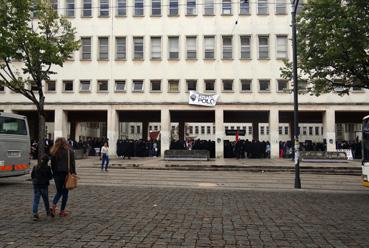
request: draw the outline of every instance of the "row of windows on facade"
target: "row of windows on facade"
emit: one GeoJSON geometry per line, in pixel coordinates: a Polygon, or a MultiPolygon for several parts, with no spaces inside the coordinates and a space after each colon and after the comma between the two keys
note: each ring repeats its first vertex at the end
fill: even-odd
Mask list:
{"type": "MultiPolygon", "coordinates": [[[[58,9],[64,9],[64,11],[60,11],[61,14],[71,18],[76,16],[76,10],[80,9],[81,17],[93,17],[94,13],[94,9],[98,9],[98,17],[108,17],[112,14],[118,17],[123,17],[127,16],[127,9],[132,8],[133,14],[131,15],[140,17],[145,15],[145,7],[149,7],[151,16],[163,16],[163,8],[166,8],[168,16],[180,16],[180,8],[183,4],[185,13],[188,16],[197,16],[202,9],[202,14],[206,16],[213,16],[217,14],[217,6],[220,6],[221,15],[232,15],[235,13],[242,15],[251,15],[253,2],[255,5],[255,10],[257,15],[269,15],[271,11],[269,5],[273,6],[275,15],[287,15],[287,0],[256,0],[252,2],[244,0],[233,2],[230,0],[220,0],[219,2],[214,0],[205,0],[201,1],[197,0],[184,0],[183,3],[178,0],[170,0],[166,1],[158,0],[133,0],[131,4],[126,0],[114,0],[110,2],[112,0],[99,0],[96,7],[92,0],[81,0],[80,5],[77,5],[75,0],[64,0],[64,8],[58,5],[58,0],[51,0],[53,8],[58,11],[58,9]]],[[[34,12],[34,16],[37,16],[37,11],[35,8],[34,12]]]]}
{"type": "MultiPolygon", "coordinates": [[[[221,53],[222,59],[232,59],[236,57],[240,59],[252,59],[252,45],[253,40],[251,35],[242,35],[238,37],[237,42],[238,55],[234,57],[234,38],[230,35],[224,35],[220,37],[220,42],[222,50],[221,53]]],[[[275,57],[278,59],[288,59],[288,35],[275,35],[275,57]]],[[[203,59],[216,59],[216,52],[217,36],[203,36],[203,59]]],[[[199,58],[198,51],[199,40],[197,36],[185,36],[185,59],[195,59],[199,58]]],[[[169,36],[167,39],[167,58],[171,60],[180,60],[180,36],[169,36]]],[[[270,59],[270,39],[269,35],[257,35],[258,59],[270,59]]],[[[162,37],[153,35],[150,39],[150,58],[153,60],[162,60],[163,41],[162,37]]],[[[144,36],[132,37],[132,56],[133,60],[143,60],[145,56],[144,36]]],[[[127,37],[115,37],[115,60],[127,60],[127,37]]],[[[80,60],[91,60],[93,51],[92,46],[92,37],[81,37],[81,45],[80,60]]],[[[109,60],[109,37],[98,37],[98,60],[109,60]]]]}
{"type": "MultiPolygon", "coordinates": [[[[253,92],[252,79],[242,79],[239,80],[241,92],[253,92]]],[[[168,92],[173,92],[178,93],[181,91],[180,84],[180,80],[174,79],[167,81],[168,89],[167,87],[168,92]]],[[[260,79],[258,82],[258,91],[270,92],[271,86],[271,80],[267,79],[260,79]]],[[[234,79],[225,79],[221,81],[222,85],[222,91],[227,92],[234,92],[234,79]]],[[[216,92],[216,80],[210,79],[203,81],[204,90],[208,92],[216,92]]],[[[90,80],[79,80],[79,92],[91,92],[92,85],[90,80]]],[[[289,82],[286,80],[281,79],[277,80],[277,91],[282,92],[289,93],[289,82]]],[[[109,92],[109,80],[97,80],[97,92],[109,92]]],[[[144,92],[144,80],[132,80],[132,92],[144,92]]],[[[150,92],[162,92],[162,80],[150,80],[150,92]]],[[[126,80],[115,80],[114,91],[117,92],[127,92],[126,80]]],[[[186,91],[195,91],[199,90],[198,85],[198,80],[190,79],[185,81],[186,87],[186,91]]],[[[63,88],[63,92],[74,92],[74,80],[62,80],[63,88]]],[[[56,81],[46,81],[46,92],[56,92],[57,88],[56,81]]],[[[299,88],[303,89],[307,85],[300,84],[299,88]]],[[[37,88],[30,88],[36,92],[37,88]]]]}
{"type": "MultiPolygon", "coordinates": [[[[191,135],[194,134],[215,134],[216,132],[214,124],[213,126],[186,126],[186,133],[191,135]]],[[[307,126],[299,125],[299,132],[301,135],[318,136],[323,135],[323,126],[307,126]]],[[[252,135],[253,133],[253,126],[225,126],[225,130],[245,130],[245,134],[252,135]]],[[[268,125],[259,125],[259,133],[262,135],[269,135],[270,130],[268,125]]],[[[130,134],[141,134],[141,126],[139,125],[135,126],[131,125],[130,128],[130,134]]],[[[279,128],[279,135],[289,135],[289,127],[280,125],[279,128]]],[[[149,131],[158,131],[161,127],[157,125],[149,125],[149,131]]],[[[178,126],[172,125],[172,132],[175,132],[178,126]]]]}

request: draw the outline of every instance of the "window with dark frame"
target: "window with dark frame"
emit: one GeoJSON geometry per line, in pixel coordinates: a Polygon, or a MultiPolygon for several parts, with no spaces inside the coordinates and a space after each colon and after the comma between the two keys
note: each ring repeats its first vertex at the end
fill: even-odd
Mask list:
{"type": "Polygon", "coordinates": [[[82,60],[90,60],[91,58],[91,37],[82,37],[81,40],[81,54],[82,60]]]}
{"type": "Polygon", "coordinates": [[[241,82],[241,91],[248,92],[252,91],[251,90],[251,85],[252,81],[248,79],[242,79],[241,82]]]}
{"type": "Polygon", "coordinates": [[[143,80],[133,80],[133,91],[136,92],[143,92],[143,80]]]}
{"type": "Polygon", "coordinates": [[[143,59],[144,57],[144,48],[143,44],[144,38],[142,37],[133,37],[134,49],[134,59],[143,59]]]}
{"type": "Polygon", "coordinates": [[[197,81],[195,80],[186,80],[187,84],[187,91],[196,91],[197,87],[197,81]]]}
{"type": "Polygon", "coordinates": [[[161,80],[151,80],[151,91],[161,91],[161,80]]]}
{"type": "Polygon", "coordinates": [[[115,38],[116,42],[116,60],[125,60],[126,58],[126,37],[117,37],[115,38]]]}
{"type": "Polygon", "coordinates": [[[233,89],[233,80],[222,80],[223,86],[223,91],[232,91],[233,89]]]}
{"type": "Polygon", "coordinates": [[[259,87],[260,91],[270,91],[270,80],[259,80],[259,87]]]}
{"type": "Polygon", "coordinates": [[[75,0],[66,0],[66,7],[65,9],[66,13],[66,17],[74,17],[75,15],[75,0]]]}
{"type": "Polygon", "coordinates": [[[108,37],[98,37],[99,47],[99,60],[108,60],[109,58],[109,41],[108,37]]]}
{"type": "Polygon", "coordinates": [[[232,0],[222,0],[222,15],[231,15],[232,13],[232,0]]]}
{"type": "Polygon", "coordinates": [[[98,91],[103,92],[104,92],[108,91],[108,80],[99,80],[97,81],[98,85],[98,91]]]}
{"type": "Polygon", "coordinates": [[[82,17],[92,17],[92,0],[83,0],[83,6],[82,13],[82,17]]]}
{"type": "Polygon", "coordinates": [[[126,84],[125,80],[116,80],[115,83],[115,91],[125,91],[125,84],[126,84]]]}
{"type": "Polygon", "coordinates": [[[99,16],[102,17],[108,17],[109,15],[109,0],[100,0],[100,9],[99,16]]]}
{"type": "Polygon", "coordinates": [[[250,43],[251,37],[249,36],[240,36],[241,50],[241,59],[250,59],[251,57],[251,48],[250,43]]]}
{"type": "Polygon", "coordinates": [[[63,82],[63,86],[64,92],[72,92],[73,90],[73,81],[71,80],[64,80],[63,82]]]}
{"type": "Polygon", "coordinates": [[[134,15],[137,16],[143,16],[144,14],[144,1],[142,0],[135,0],[135,4],[134,15]]]}
{"type": "Polygon", "coordinates": [[[215,80],[205,80],[205,90],[208,91],[214,91],[215,89],[215,80]]]}
{"type": "Polygon", "coordinates": [[[169,0],[169,16],[177,16],[178,14],[178,0],[169,0]]]}
{"type": "Polygon", "coordinates": [[[126,16],[127,9],[127,5],[126,0],[117,0],[117,10],[116,14],[118,17],[125,16],[126,16]]]}
{"type": "Polygon", "coordinates": [[[223,46],[223,59],[232,59],[233,54],[232,53],[232,36],[222,36],[223,46]]]}
{"type": "Polygon", "coordinates": [[[277,81],[278,85],[278,92],[287,92],[289,88],[288,85],[288,81],[286,80],[279,80],[277,81]]]}
{"type": "Polygon", "coordinates": [[[81,92],[85,92],[90,91],[90,80],[80,80],[80,90],[81,92]]]}
{"type": "Polygon", "coordinates": [[[204,15],[214,15],[214,0],[203,0],[205,1],[204,4],[204,15]]]}
{"type": "Polygon", "coordinates": [[[161,0],[151,0],[152,6],[151,5],[152,9],[152,16],[161,16],[161,0]]]}
{"type": "Polygon", "coordinates": [[[46,81],[47,89],[48,92],[55,92],[56,90],[56,81],[52,80],[48,80],[50,81],[46,81]]]}

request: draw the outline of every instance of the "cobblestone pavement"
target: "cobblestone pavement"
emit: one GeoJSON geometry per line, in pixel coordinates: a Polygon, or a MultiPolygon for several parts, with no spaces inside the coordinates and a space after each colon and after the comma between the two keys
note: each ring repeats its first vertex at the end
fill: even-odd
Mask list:
{"type": "MultiPolygon", "coordinates": [[[[69,209],[72,214],[65,218],[48,219],[42,210],[40,221],[34,222],[31,217],[32,188],[30,182],[23,182],[6,180],[0,183],[0,247],[368,247],[369,241],[368,229],[369,217],[369,193],[349,193],[294,191],[264,191],[242,190],[133,187],[125,186],[97,186],[83,185],[70,193],[69,209]]],[[[51,184],[50,189],[52,195],[55,187],[51,184]]]]}

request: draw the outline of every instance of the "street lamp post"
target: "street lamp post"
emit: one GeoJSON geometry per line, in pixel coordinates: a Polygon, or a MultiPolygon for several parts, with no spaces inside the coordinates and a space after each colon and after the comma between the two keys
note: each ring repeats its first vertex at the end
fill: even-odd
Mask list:
{"type": "Polygon", "coordinates": [[[291,11],[292,19],[292,33],[293,55],[293,74],[294,96],[294,158],[295,178],[294,187],[300,190],[301,186],[300,174],[299,157],[300,157],[299,152],[300,147],[299,146],[299,140],[298,117],[298,88],[297,65],[297,50],[296,27],[296,18],[297,8],[300,0],[291,0],[292,4],[292,13],[291,11]]]}

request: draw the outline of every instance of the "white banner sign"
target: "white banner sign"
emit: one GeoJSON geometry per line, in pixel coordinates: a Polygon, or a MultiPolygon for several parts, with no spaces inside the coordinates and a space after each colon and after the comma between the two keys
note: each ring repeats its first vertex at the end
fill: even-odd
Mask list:
{"type": "Polygon", "coordinates": [[[195,91],[190,91],[189,98],[189,104],[195,105],[208,106],[215,106],[219,95],[207,95],[199,93],[195,91]]]}
{"type": "Polygon", "coordinates": [[[345,152],[347,156],[347,160],[353,160],[353,156],[352,151],[351,149],[337,149],[337,152],[345,152]]]}

